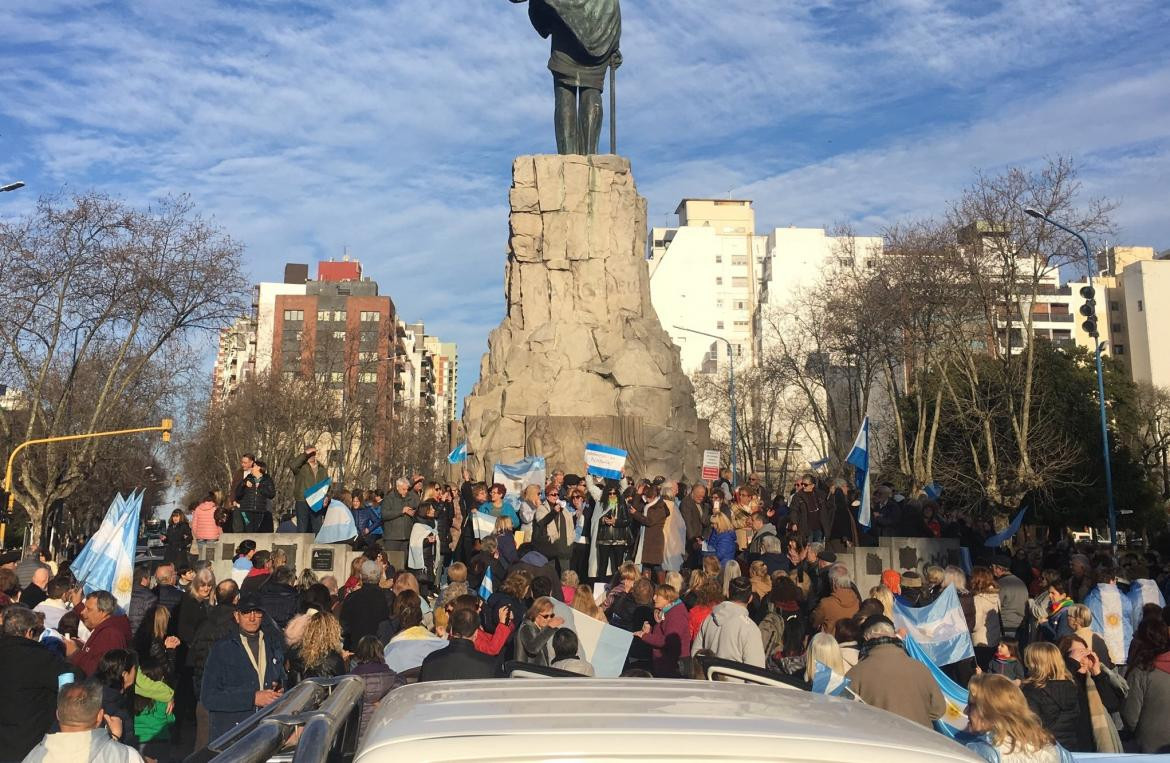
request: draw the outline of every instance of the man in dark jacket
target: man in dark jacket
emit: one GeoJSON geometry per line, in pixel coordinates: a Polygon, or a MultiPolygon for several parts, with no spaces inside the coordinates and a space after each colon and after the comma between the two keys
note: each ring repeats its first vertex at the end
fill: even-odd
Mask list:
{"type": "Polygon", "coordinates": [[[275,623],[282,630],[297,613],[298,605],[298,593],[293,585],[296,576],[290,568],[282,566],[274,570],[269,578],[258,589],[265,612],[275,623]]]}
{"type": "Polygon", "coordinates": [[[318,462],[316,447],[306,446],[303,453],[294,459],[290,465],[294,475],[293,492],[298,533],[315,533],[319,531],[324,518],[324,511],[313,513],[305,499],[305,491],[318,484],[328,476],[326,466],[318,462]]]}
{"type": "Polygon", "coordinates": [[[377,562],[367,559],[362,564],[360,571],[361,583],[360,587],[348,594],[342,604],[340,619],[345,648],[354,652],[361,637],[377,634],[380,625],[390,619],[390,609],[384,590],[379,586],[383,572],[377,562]]]}
{"type": "Polygon", "coordinates": [[[710,510],[706,502],[707,488],[701,482],[694,485],[689,493],[681,499],[679,509],[684,522],[687,541],[685,566],[689,569],[697,569],[701,562],[701,550],[702,540],[706,533],[706,526],[709,520],[710,510]]]}
{"type": "Polygon", "coordinates": [[[0,681],[0,761],[21,761],[49,730],[55,720],[56,700],[60,675],[73,673],[73,669],[62,659],[37,641],[33,633],[37,625],[37,617],[32,611],[20,606],[14,606],[5,611],[2,634],[0,638],[0,681]]]}
{"type": "Polygon", "coordinates": [[[799,534],[809,540],[819,541],[824,539],[824,531],[822,523],[822,512],[826,503],[826,495],[817,487],[815,475],[808,473],[803,475],[799,483],[800,489],[792,498],[791,505],[791,516],[797,525],[799,534]]]}
{"type": "Polygon", "coordinates": [[[384,499],[382,508],[383,546],[387,554],[387,558],[391,565],[400,570],[406,568],[406,555],[409,545],[409,540],[419,502],[417,494],[410,490],[410,481],[403,476],[395,481],[395,489],[384,499]]]}
{"type": "Polygon", "coordinates": [[[168,562],[159,565],[156,569],[155,574],[156,586],[155,591],[159,605],[166,607],[173,619],[185,593],[177,584],[177,574],[174,564],[168,562]]]}
{"type": "Polygon", "coordinates": [[[81,621],[92,631],[83,648],[74,653],[71,658],[72,664],[87,676],[93,676],[103,656],[108,652],[115,649],[131,649],[133,640],[129,620],[126,615],[117,614],[118,608],[117,601],[109,591],[96,591],[85,598],[81,621]]]}
{"type": "Polygon", "coordinates": [[[418,682],[444,680],[488,679],[496,676],[496,658],[476,650],[473,641],[480,624],[478,614],[471,609],[459,608],[452,613],[449,622],[450,641],[448,645],[427,655],[422,661],[418,682]]]}
{"type": "Polygon", "coordinates": [[[516,570],[526,570],[533,578],[544,577],[550,582],[552,596],[558,600],[563,601],[564,597],[557,573],[554,564],[546,557],[538,551],[529,549],[529,543],[521,547],[524,552],[519,561],[510,568],[509,572],[516,570]]]}
{"type": "Polygon", "coordinates": [[[264,614],[260,598],[256,593],[241,596],[234,615],[238,630],[217,641],[211,648],[203,674],[201,700],[210,717],[210,739],[217,738],[248,717],[257,709],[268,706],[282,695],[285,678],[285,657],[282,639],[270,637],[263,629],[264,614]]]}
{"type": "Polygon", "coordinates": [[[234,616],[236,603],[239,597],[239,588],[233,580],[227,579],[220,582],[216,588],[216,605],[208,609],[206,617],[198,627],[188,649],[188,661],[193,670],[194,684],[197,698],[201,689],[202,679],[209,653],[214,643],[230,634],[235,626],[234,616]]]}
{"type": "Polygon", "coordinates": [[[254,554],[251,561],[253,566],[240,585],[241,593],[257,592],[262,585],[268,581],[271,575],[271,551],[261,550],[254,554]]]}
{"type": "Polygon", "coordinates": [[[126,612],[132,633],[137,634],[143,623],[152,612],[158,601],[158,597],[155,591],[150,587],[151,573],[148,565],[141,564],[134,567],[134,584],[131,594],[131,599],[126,612]]]}

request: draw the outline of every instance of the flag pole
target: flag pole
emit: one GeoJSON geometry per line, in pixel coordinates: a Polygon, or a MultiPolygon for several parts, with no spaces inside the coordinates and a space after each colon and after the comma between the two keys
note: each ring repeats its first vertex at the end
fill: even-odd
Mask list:
{"type": "Polygon", "coordinates": [[[610,153],[617,156],[616,121],[616,69],[611,60],[609,68],[610,94],[610,116],[609,120],[610,136],[610,153]]]}

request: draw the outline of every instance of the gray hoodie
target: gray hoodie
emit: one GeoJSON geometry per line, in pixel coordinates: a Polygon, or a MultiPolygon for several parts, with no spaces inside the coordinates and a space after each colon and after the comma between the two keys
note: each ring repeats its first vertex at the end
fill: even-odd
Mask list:
{"type": "Polygon", "coordinates": [[[703,622],[692,648],[692,654],[699,649],[711,650],[717,657],[744,663],[762,668],[766,666],[762,635],[758,626],[750,619],[746,606],[728,600],[717,605],[703,622]]]}

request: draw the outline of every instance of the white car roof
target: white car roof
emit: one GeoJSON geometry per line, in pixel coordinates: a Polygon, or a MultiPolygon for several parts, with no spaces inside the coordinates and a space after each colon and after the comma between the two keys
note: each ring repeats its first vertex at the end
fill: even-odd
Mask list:
{"type": "Polygon", "coordinates": [[[656,679],[515,679],[450,681],[415,684],[399,688],[383,699],[355,758],[355,763],[494,761],[739,761],[863,761],[867,763],[908,763],[943,760],[979,760],[974,754],[935,731],[861,703],[814,694],[739,683],[656,679]]]}

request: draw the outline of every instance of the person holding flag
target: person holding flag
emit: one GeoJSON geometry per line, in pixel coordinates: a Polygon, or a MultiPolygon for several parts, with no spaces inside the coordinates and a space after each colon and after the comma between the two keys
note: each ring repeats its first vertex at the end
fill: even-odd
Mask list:
{"type": "Polygon", "coordinates": [[[312,508],[311,496],[315,497],[319,492],[322,498],[329,488],[328,483],[321,490],[321,484],[329,479],[326,466],[318,461],[316,446],[308,445],[300,455],[294,459],[290,465],[294,475],[294,489],[296,521],[298,532],[305,533],[317,533],[321,528],[324,518],[322,501],[315,502],[317,508],[312,508]]]}
{"type": "Polygon", "coordinates": [[[868,618],[863,627],[863,643],[860,662],[847,672],[845,677],[850,683],[852,689],[862,701],[928,727],[947,713],[947,706],[937,681],[926,666],[908,656],[902,642],[897,636],[894,623],[881,614],[868,618]]]}
{"type": "Polygon", "coordinates": [[[868,530],[872,522],[871,513],[871,474],[869,453],[870,449],[870,418],[866,416],[852,448],[845,461],[855,468],[855,482],[860,494],[857,520],[858,524],[868,530]]]}

